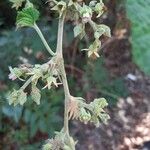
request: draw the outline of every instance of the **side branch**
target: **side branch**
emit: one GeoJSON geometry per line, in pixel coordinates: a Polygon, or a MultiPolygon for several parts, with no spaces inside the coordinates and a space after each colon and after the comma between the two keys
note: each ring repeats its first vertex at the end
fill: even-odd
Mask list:
{"type": "Polygon", "coordinates": [[[41,31],[37,25],[38,24],[34,24],[33,28],[34,28],[40,37],[44,45],[48,51],[52,56],[56,55],[51,49],[45,39],[41,31]]]}
{"type": "Polygon", "coordinates": [[[32,77],[30,77],[24,84],[21,88],[23,91],[32,81],[32,77]]]}
{"type": "Polygon", "coordinates": [[[57,40],[57,48],[56,53],[57,53],[56,57],[58,58],[59,70],[60,70],[63,84],[65,96],[65,103],[64,118],[64,131],[69,137],[69,133],[68,120],[69,120],[68,117],[68,102],[70,99],[70,93],[68,85],[68,83],[65,70],[64,64],[63,53],[62,54],[63,36],[64,25],[65,15],[65,11],[63,15],[62,16],[62,17],[59,18],[58,33],[57,40]]]}

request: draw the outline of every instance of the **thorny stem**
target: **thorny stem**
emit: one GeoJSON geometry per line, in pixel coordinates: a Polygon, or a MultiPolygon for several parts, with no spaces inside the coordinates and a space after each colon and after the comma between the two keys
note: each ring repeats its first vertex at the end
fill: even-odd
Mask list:
{"type": "Polygon", "coordinates": [[[40,37],[43,43],[47,50],[52,56],[56,55],[51,49],[45,39],[41,31],[37,25],[36,22],[33,27],[36,31],[40,37]]]}
{"type": "Polygon", "coordinates": [[[68,121],[69,120],[68,117],[68,102],[70,99],[70,93],[68,85],[68,83],[67,79],[64,65],[64,61],[62,51],[63,34],[64,27],[65,14],[65,12],[59,19],[58,32],[57,47],[56,51],[58,59],[59,67],[61,74],[64,90],[65,96],[65,102],[64,117],[64,132],[65,132],[67,136],[69,136],[69,132],[68,121]]]}

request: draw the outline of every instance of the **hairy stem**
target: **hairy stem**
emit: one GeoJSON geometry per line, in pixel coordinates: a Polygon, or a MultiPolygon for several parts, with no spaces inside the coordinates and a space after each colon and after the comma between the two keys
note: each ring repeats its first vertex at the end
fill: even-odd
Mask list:
{"type": "Polygon", "coordinates": [[[68,83],[67,79],[64,65],[64,61],[62,51],[63,35],[64,26],[65,12],[62,16],[62,17],[59,18],[58,33],[57,45],[57,49],[56,51],[59,63],[59,67],[61,74],[63,84],[65,96],[65,102],[64,117],[64,131],[68,136],[69,134],[68,120],[68,102],[70,99],[70,94],[69,90],[68,83]]]}
{"type": "Polygon", "coordinates": [[[52,56],[56,55],[51,49],[45,39],[41,31],[37,25],[38,24],[34,24],[33,28],[35,29],[42,41],[47,50],[52,56]]]}
{"type": "Polygon", "coordinates": [[[57,37],[57,46],[56,51],[57,55],[58,55],[62,58],[63,58],[62,47],[63,49],[62,43],[63,45],[63,35],[64,25],[65,13],[64,16],[63,14],[61,18],[59,18],[58,30],[57,37]]]}

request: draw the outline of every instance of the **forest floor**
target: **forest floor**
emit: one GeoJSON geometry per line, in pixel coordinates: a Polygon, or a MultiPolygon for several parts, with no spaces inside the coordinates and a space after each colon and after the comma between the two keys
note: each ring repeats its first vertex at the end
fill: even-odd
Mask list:
{"type": "MultiPolygon", "coordinates": [[[[83,125],[76,123],[75,124],[77,130],[73,131],[75,135],[80,141],[77,146],[79,150],[150,150],[150,99],[149,101],[150,93],[150,78],[146,76],[137,68],[135,64],[130,61],[124,67],[118,68],[120,72],[124,78],[126,84],[129,91],[129,96],[126,98],[119,98],[116,106],[108,110],[111,118],[107,125],[102,125],[96,129],[92,126],[83,125]],[[125,71],[125,73],[121,73],[125,71]]],[[[112,72],[113,76],[116,73],[116,69],[115,72],[112,72]]],[[[107,58],[106,61],[107,63],[107,58]]]]}

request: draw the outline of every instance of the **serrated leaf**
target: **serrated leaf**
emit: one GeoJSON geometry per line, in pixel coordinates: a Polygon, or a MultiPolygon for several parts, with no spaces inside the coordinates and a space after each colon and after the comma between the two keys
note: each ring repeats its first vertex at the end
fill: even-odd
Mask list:
{"type": "Polygon", "coordinates": [[[108,106],[108,104],[105,98],[97,98],[99,99],[95,99],[94,101],[100,108],[104,108],[104,107],[108,106]]]}
{"type": "Polygon", "coordinates": [[[27,7],[29,8],[24,8],[23,10],[18,12],[17,17],[17,22],[16,20],[17,27],[22,27],[27,26],[32,27],[37,20],[38,20],[39,16],[39,11],[36,9],[32,7],[27,7]]]}
{"type": "Polygon", "coordinates": [[[57,2],[57,4],[52,8],[51,9],[51,10],[58,11],[59,15],[59,17],[61,17],[67,6],[66,7],[66,2],[62,1],[61,1],[57,2]]]}
{"type": "Polygon", "coordinates": [[[15,104],[13,105],[15,106],[19,103],[17,99],[18,99],[18,91],[14,89],[13,92],[8,95],[9,105],[15,104]]]}
{"type": "MultiPolygon", "coordinates": [[[[128,17],[130,20],[132,28],[130,29],[132,30],[131,39],[133,60],[140,69],[145,73],[150,76],[150,49],[150,19],[149,21],[150,15],[149,7],[150,5],[150,1],[148,0],[140,0],[136,1],[128,0],[126,2],[127,13],[128,17]],[[141,11],[140,12],[140,13],[137,12],[141,11]]],[[[126,34],[123,36],[126,37],[126,34]]]]}
{"type": "Polygon", "coordinates": [[[97,33],[98,31],[101,37],[102,34],[108,37],[111,37],[111,31],[109,27],[103,24],[99,25],[98,24],[97,33]]]}
{"type": "Polygon", "coordinates": [[[20,90],[19,91],[18,100],[20,105],[23,105],[27,100],[27,93],[25,93],[22,89],[20,90]]]}
{"type": "Polygon", "coordinates": [[[92,57],[95,58],[100,57],[98,53],[99,50],[101,46],[101,43],[97,38],[90,46],[88,50],[88,57],[92,57]]]}
{"type": "Polygon", "coordinates": [[[83,14],[89,14],[89,16],[92,16],[92,9],[88,6],[84,4],[83,7],[81,7],[79,11],[82,17],[83,16],[85,15],[83,14]]]}
{"type": "Polygon", "coordinates": [[[100,2],[101,3],[97,3],[95,6],[94,12],[95,11],[98,15],[97,16],[97,18],[101,16],[104,12],[104,3],[100,2]]]}
{"type": "Polygon", "coordinates": [[[105,113],[101,113],[99,116],[101,120],[104,124],[107,124],[108,120],[109,118],[110,120],[110,116],[109,115],[105,113]]]}
{"type": "Polygon", "coordinates": [[[14,106],[19,105],[17,104],[23,105],[27,100],[27,95],[22,89],[18,90],[15,90],[15,88],[11,94],[10,93],[8,97],[9,103],[9,105],[14,104],[14,106]]]}
{"type": "Polygon", "coordinates": [[[33,75],[32,77],[32,81],[36,81],[41,77],[43,76],[42,72],[40,68],[34,68],[32,73],[33,75]]]}
{"type": "Polygon", "coordinates": [[[90,7],[95,7],[95,6],[97,2],[96,0],[92,0],[89,4],[90,7]]]}
{"type": "Polygon", "coordinates": [[[75,3],[71,0],[70,0],[68,4],[68,6],[71,6],[75,3]]]}
{"type": "Polygon", "coordinates": [[[9,79],[14,80],[18,78],[19,79],[22,81],[25,81],[21,78],[20,77],[22,76],[23,72],[21,69],[17,68],[12,68],[10,65],[9,70],[10,70],[9,79]]]}
{"type": "Polygon", "coordinates": [[[34,102],[36,102],[37,105],[40,105],[41,94],[39,89],[33,84],[32,86],[31,97],[34,102]]]}

